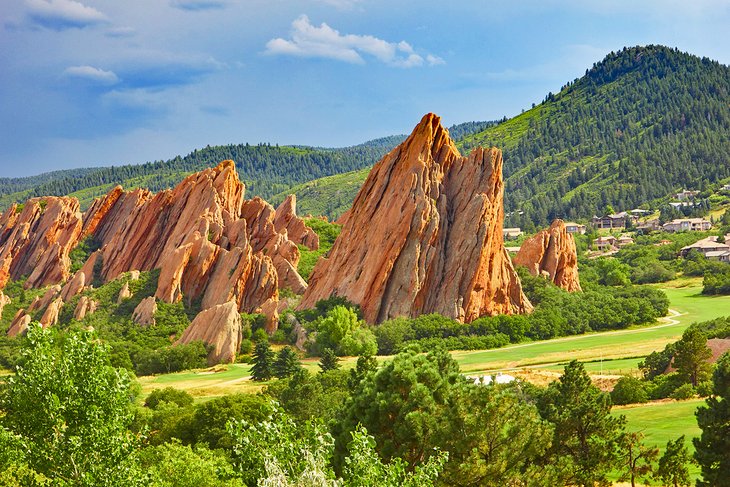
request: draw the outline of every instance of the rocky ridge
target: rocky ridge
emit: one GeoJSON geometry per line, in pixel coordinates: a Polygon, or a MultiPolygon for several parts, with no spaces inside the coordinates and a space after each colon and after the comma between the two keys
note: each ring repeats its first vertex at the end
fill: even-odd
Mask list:
{"type": "Polygon", "coordinates": [[[515,265],[525,266],[532,275],[543,275],[558,286],[570,292],[581,291],[578,272],[577,255],[576,245],[573,236],[567,232],[565,224],[561,219],[555,219],[549,228],[538,233],[524,242],[514,259],[515,265]]]}
{"type": "Polygon", "coordinates": [[[360,305],[365,319],[373,323],[396,317],[436,313],[464,322],[469,322],[483,315],[524,313],[532,311],[503,243],[503,201],[502,154],[498,149],[476,149],[467,157],[462,157],[437,116],[427,113],[408,138],[375,165],[343,221],[343,228],[328,257],[319,260],[313,271],[299,308],[313,307],[318,300],[334,295],[342,296],[360,305]]]}

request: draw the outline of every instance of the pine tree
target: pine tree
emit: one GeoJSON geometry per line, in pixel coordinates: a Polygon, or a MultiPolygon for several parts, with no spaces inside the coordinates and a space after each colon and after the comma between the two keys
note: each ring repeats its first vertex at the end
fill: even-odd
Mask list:
{"type": "Polygon", "coordinates": [[[274,375],[278,378],[286,378],[291,376],[298,371],[301,367],[299,360],[296,353],[292,348],[287,346],[280,350],[273,365],[274,375]]]}
{"type": "Polygon", "coordinates": [[[677,487],[691,486],[691,480],[688,466],[692,461],[685,443],[685,436],[683,435],[673,441],[668,441],[665,452],[659,460],[658,467],[653,477],[660,481],[663,485],[677,487]]]}
{"type": "Polygon", "coordinates": [[[730,487],[730,353],[726,352],[718,361],[713,377],[713,391],[714,395],[706,399],[706,405],[696,411],[697,422],[702,431],[701,437],[693,439],[695,449],[695,457],[701,468],[702,480],[698,480],[696,485],[700,487],[730,487]]]}
{"type": "Polygon", "coordinates": [[[319,364],[322,373],[332,370],[340,369],[340,359],[331,348],[324,348],[321,353],[321,358],[319,364]]]}
{"type": "Polygon", "coordinates": [[[708,361],[712,356],[712,352],[707,345],[707,337],[695,328],[689,328],[684,332],[682,337],[675,345],[675,353],[673,363],[679,374],[685,381],[690,382],[695,388],[699,383],[709,379],[711,367],[708,361]]]}
{"type": "Polygon", "coordinates": [[[266,381],[271,379],[274,374],[274,361],[275,355],[271,348],[267,340],[260,340],[256,345],[252,359],[253,365],[251,369],[252,377],[253,381],[266,381]]]}
{"type": "Polygon", "coordinates": [[[642,442],[644,435],[636,432],[625,433],[620,443],[620,455],[623,471],[618,481],[624,481],[629,480],[632,487],[636,486],[636,479],[642,477],[647,478],[652,473],[653,467],[653,463],[658,456],[659,449],[646,447],[642,442]]]}

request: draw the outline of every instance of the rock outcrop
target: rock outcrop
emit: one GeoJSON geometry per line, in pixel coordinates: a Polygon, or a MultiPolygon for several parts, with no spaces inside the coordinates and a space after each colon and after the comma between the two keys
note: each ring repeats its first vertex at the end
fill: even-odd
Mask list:
{"type": "Polygon", "coordinates": [[[61,197],[30,198],[23,206],[13,205],[0,216],[0,289],[4,288],[9,279],[18,279],[22,276],[28,276],[25,284],[26,288],[35,288],[65,281],[70,275],[70,252],[78,242],[82,229],[82,215],[79,209],[79,202],[75,198],[61,197]]]}
{"type": "Polygon", "coordinates": [[[86,317],[94,313],[98,307],[98,303],[94,300],[86,296],[82,296],[79,300],[74,312],[74,319],[80,321],[86,317]]]}
{"type": "Polygon", "coordinates": [[[211,365],[219,363],[228,363],[233,362],[240,348],[242,337],[242,323],[237,304],[234,300],[212,307],[199,313],[186,329],[180,338],[175,344],[186,344],[197,340],[201,340],[210,347],[208,362],[211,365]]]}
{"type": "Polygon", "coordinates": [[[553,283],[569,292],[581,291],[578,272],[576,246],[573,236],[567,232],[564,222],[557,218],[549,228],[538,233],[524,242],[514,259],[515,265],[525,266],[534,275],[546,275],[553,283]]]}
{"type": "Polygon", "coordinates": [[[134,322],[143,326],[148,326],[155,325],[155,320],[154,316],[157,311],[157,304],[154,296],[149,296],[141,301],[134,310],[132,315],[132,319],[134,322]]]}
{"type": "MultiPolygon", "coordinates": [[[[315,236],[293,212],[295,207],[291,205],[282,208],[277,229],[275,208],[259,198],[244,200],[244,186],[239,179],[233,161],[224,161],[216,167],[207,169],[186,178],[175,188],[154,195],[145,191],[124,192],[119,186],[93,203],[85,215],[82,236],[91,236],[102,246],[93,264],[86,264],[85,269],[96,267],[100,272],[98,277],[106,283],[126,271],[160,269],[156,298],[166,302],[179,302],[183,297],[190,302],[200,300],[204,309],[234,300],[242,312],[270,312],[269,321],[275,327],[279,287],[289,287],[302,293],[307,285],[296,272],[299,256],[298,246],[288,236],[290,227],[299,240],[311,244],[315,236]]],[[[88,274],[85,281],[92,281],[88,274]]]]}
{"type": "Polygon", "coordinates": [[[36,297],[28,308],[28,312],[31,313],[40,310],[46,310],[51,303],[58,297],[62,290],[61,285],[55,285],[48,288],[48,290],[44,293],[42,297],[36,297]]]}
{"type": "Polygon", "coordinates": [[[395,317],[438,313],[467,323],[483,315],[523,313],[531,311],[532,307],[522,291],[520,283],[503,243],[503,200],[502,155],[500,150],[476,148],[468,157],[462,157],[437,116],[428,113],[419,123],[409,138],[375,165],[344,219],[344,226],[328,257],[320,260],[315,267],[299,308],[313,307],[318,300],[334,295],[342,296],[360,305],[366,320],[372,323],[395,317]]]}
{"type": "Polygon", "coordinates": [[[61,297],[64,302],[68,302],[70,299],[83,291],[85,287],[86,281],[86,276],[83,270],[79,270],[74,274],[73,278],[68,281],[64,286],[61,291],[61,297]]]}
{"type": "Polygon", "coordinates": [[[1,319],[2,315],[5,305],[11,304],[11,299],[1,291],[0,292],[0,317],[1,319]]]}
{"type": "Polygon", "coordinates": [[[7,333],[8,337],[13,337],[25,334],[28,329],[32,319],[30,315],[26,313],[24,309],[19,309],[13,319],[7,333]]]}
{"type": "Polygon", "coordinates": [[[117,298],[117,304],[121,304],[124,300],[130,298],[132,295],[128,282],[125,282],[122,288],[121,288],[117,298]]]}
{"type": "Polygon", "coordinates": [[[296,195],[291,194],[278,206],[275,213],[274,222],[275,227],[278,232],[287,231],[288,237],[291,241],[305,246],[312,250],[319,250],[319,237],[316,232],[307,226],[301,218],[297,217],[296,208],[296,195]]]}
{"type": "Polygon", "coordinates": [[[63,307],[64,301],[59,297],[52,301],[48,306],[42,316],[40,320],[39,320],[44,329],[56,325],[58,321],[61,309],[63,307]]]}

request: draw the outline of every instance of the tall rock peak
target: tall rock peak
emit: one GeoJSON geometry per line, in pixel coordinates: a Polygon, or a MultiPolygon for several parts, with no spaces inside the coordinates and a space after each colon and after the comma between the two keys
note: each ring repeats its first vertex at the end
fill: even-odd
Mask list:
{"type": "Polygon", "coordinates": [[[425,115],[409,137],[374,166],[348,213],[341,232],[328,257],[318,261],[299,308],[312,307],[319,300],[334,295],[342,296],[360,305],[367,321],[378,322],[395,317],[437,313],[462,321],[469,322],[483,315],[522,313],[532,311],[532,306],[522,292],[521,285],[503,244],[503,203],[502,154],[498,149],[476,149],[467,157],[462,157],[437,116],[430,113],[425,115]]]}
{"type": "Polygon", "coordinates": [[[556,285],[570,292],[581,291],[578,272],[576,244],[572,235],[568,233],[564,222],[559,219],[555,219],[549,228],[538,233],[524,242],[514,259],[515,265],[525,266],[534,275],[543,275],[551,280],[556,285]]]}

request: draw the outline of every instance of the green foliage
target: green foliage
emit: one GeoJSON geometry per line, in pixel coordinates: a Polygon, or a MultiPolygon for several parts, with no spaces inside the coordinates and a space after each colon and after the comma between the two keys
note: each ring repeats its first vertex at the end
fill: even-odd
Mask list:
{"type": "Polygon", "coordinates": [[[98,344],[89,333],[69,334],[62,339],[54,337],[52,333],[35,326],[28,331],[28,346],[23,351],[23,359],[14,376],[9,378],[0,398],[0,407],[6,414],[0,417],[0,425],[19,437],[18,442],[29,467],[54,481],[54,485],[137,485],[141,478],[135,466],[136,441],[127,429],[132,420],[130,389],[130,378],[126,371],[114,369],[109,364],[106,348],[98,344]]]}
{"type": "Polygon", "coordinates": [[[654,478],[660,481],[663,485],[677,487],[691,486],[691,482],[688,465],[693,461],[685,445],[685,436],[683,435],[673,441],[669,440],[667,443],[666,448],[658,463],[654,478]]]}
{"type": "Polygon", "coordinates": [[[319,363],[320,373],[325,373],[332,370],[336,370],[340,368],[339,358],[333,350],[329,348],[324,348],[321,353],[321,358],[319,363]]]}
{"type": "Polygon", "coordinates": [[[605,484],[609,473],[617,466],[617,455],[625,421],[623,417],[615,417],[610,414],[611,404],[609,395],[600,391],[591,381],[582,364],[573,360],[565,367],[564,374],[556,381],[550,384],[547,390],[540,399],[541,415],[554,425],[554,436],[550,452],[552,456],[570,460],[563,473],[567,485],[592,486],[596,483],[605,484]]]}
{"type": "Polygon", "coordinates": [[[701,467],[702,479],[697,481],[698,487],[723,487],[730,486],[730,431],[730,353],[725,353],[719,359],[713,375],[714,395],[705,399],[705,406],[698,408],[696,412],[697,422],[702,431],[700,438],[693,439],[695,450],[695,458],[701,467]]]}
{"type": "MultiPolygon", "coordinates": [[[[273,365],[274,376],[280,379],[289,377],[293,375],[302,368],[296,353],[292,348],[287,346],[281,349],[277,355],[273,365]]],[[[255,365],[258,362],[254,362],[255,365]]]]}
{"type": "Polygon", "coordinates": [[[630,432],[624,434],[621,439],[619,449],[619,462],[621,466],[621,475],[618,481],[630,481],[632,487],[635,487],[637,479],[643,479],[644,483],[648,483],[650,477],[653,472],[653,464],[657,459],[659,452],[658,448],[654,448],[646,447],[642,442],[644,435],[636,432],[630,432]]]}
{"type": "Polygon", "coordinates": [[[275,405],[272,412],[264,421],[255,424],[242,420],[228,422],[227,430],[233,440],[232,461],[236,472],[246,485],[288,485],[280,480],[275,484],[267,484],[261,480],[274,477],[280,479],[315,478],[321,481],[333,480],[333,473],[327,470],[327,465],[332,453],[334,442],[323,426],[315,421],[297,422],[275,405]]]}
{"type": "Polygon", "coordinates": [[[675,353],[675,347],[674,343],[670,343],[662,350],[653,352],[646,357],[638,365],[638,367],[642,372],[644,379],[650,380],[664,373],[664,372],[670,364],[675,353]]]}
{"type": "Polygon", "coordinates": [[[146,399],[144,405],[149,408],[156,409],[160,403],[164,402],[176,404],[179,407],[187,407],[193,405],[193,397],[185,391],[173,388],[168,386],[167,388],[154,390],[146,399]]]}
{"type": "Polygon", "coordinates": [[[141,462],[149,478],[149,487],[241,487],[245,485],[238,479],[230,478],[233,474],[232,468],[225,456],[199,445],[194,448],[182,445],[178,442],[174,441],[159,446],[146,448],[141,455],[141,462]]]}
{"type": "Polygon", "coordinates": [[[256,381],[266,381],[274,377],[274,369],[275,355],[267,341],[257,341],[252,359],[253,366],[251,367],[252,379],[256,381]]]}
{"type": "Polygon", "coordinates": [[[412,467],[431,456],[444,426],[444,412],[455,385],[460,379],[458,365],[447,352],[434,352],[424,355],[412,351],[401,353],[378,370],[365,376],[343,412],[341,421],[334,429],[337,442],[338,462],[344,457],[345,448],[358,424],[362,424],[376,440],[379,452],[386,461],[399,456],[412,467]]]}
{"type": "Polygon", "coordinates": [[[703,280],[703,288],[702,293],[712,295],[726,295],[730,294],[730,269],[727,268],[727,264],[724,264],[725,268],[720,272],[705,272],[703,280]]]}
{"type": "Polygon", "coordinates": [[[711,371],[711,366],[707,361],[712,357],[712,353],[710,349],[707,345],[707,339],[705,335],[696,328],[690,327],[683,334],[681,339],[674,346],[675,351],[673,364],[681,378],[695,387],[701,382],[709,379],[711,371]]]}
{"type": "Polygon", "coordinates": [[[686,383],[675,389],[671,394],[670,397],[675,400],[685,400],[690,399],[694,396],[696,392],[694,387],[691,383],[686,383]]]}
{"type": "Polygon", "coordinates": [[[76,247],[72,249],[69,255],[71,263],[70,273],[73,274],[80,270],[91,254],[92,253],[100,248],[99,242],[95,241],[93,237],[87,237],[79,243],[76,247]]]}
{"type": "MultiPolygon", "coordinates": [[[[317,218],[309,218],[305,220],[306,225],[313,229],[319,237],[319,248],[316,250],[312,250],[302,245],[298,245],[300,252],[300,259],[298,265],[297,270],[304,280],[308,281],[311,273],[314,267],[321,256],[325,256],[330,250],[341,231],[341,226],[337,224],[327,222],[317,218]]],[[[323,213],[313,213],[317,215],[323,213]]]]}
{"type": "Polygon", "coordinates": [[[618,405],[622,405],[640,403],[644,403],[648,401],[648,395],[643,383],[643,382],[636,378],[629,376],[624,376],[619,379],[611,392],[611,399],[613,404],[618,405]]]}
{"type": "Polygon", "coordinates": [[[290,378],[272,383],[265,389],[265,393],[277,400],[287,413],[299,420],[308,420],[318,418],[328,423],[339,418],[339,413],[345,401],[350,395],[349,375],[346,371],[334,370],[313,375],[302,368],[290,378]]]}
{"type": "Polygon", "coordinates": [[[325,316],[309,324],[314,334],[314,341],[312,345],[312,352],[319,355],[323,349],[330,349],[340,356],[347,355],[351,356],[364,354],[374,355],[378,349],[374,333],[368,329],[364,321],[360,320],[354,308],[347,308],[343,306],[335,306],[325,316]]]}
{"type": "Polygon", "coordinates": [[[141,376],[164,373],[170,373],[189,369],[206,367],[207,363],[207,357],[208,353],[202,341],[195,341],[188,344],[184,344],[166,347],[155,350],[141,350],[135,354],[136,370],[137,374],[141,376]]]}
{"type": "Polygon", "coordinates": [[[507,214],[519,208],[523,214],[514,213],[505,220],[505,226],[544,226],[557,217],[570,219],[587,218],[600,213],[609,205],[620,211],[666,196],[683,187],[703,189],[730,176],[730,167],[722,161],[730,161],[730,114],[724,105],[730,89],[729,67],[719,63],[660,46],[629,47],[612,53],[585,72],[585,76],[567,84],[556,94],[549,94],[542,104],[511,119],[466,138],[458,145],[463,151],[477,145],[503,147],[506,182],[505,201],[507,214]]]}

